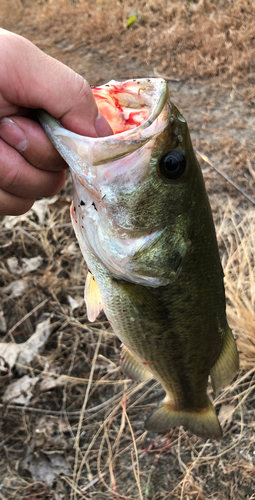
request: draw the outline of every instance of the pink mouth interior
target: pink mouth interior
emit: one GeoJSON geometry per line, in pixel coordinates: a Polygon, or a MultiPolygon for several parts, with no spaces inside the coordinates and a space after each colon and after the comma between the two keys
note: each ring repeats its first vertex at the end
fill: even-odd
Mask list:
{"type": "Polygon", "coordinates": [[[114,134],[116,134],[136,128],[149,118],[151,111],[143,102],[139,87],[134,88],[130,82],[120,83],[110,84],[100,87],[91,88],[93,93],[99,110],[109,123],[112,129],[114,134]],[[132,102],[132,97],[134,98],[132,102]]]}

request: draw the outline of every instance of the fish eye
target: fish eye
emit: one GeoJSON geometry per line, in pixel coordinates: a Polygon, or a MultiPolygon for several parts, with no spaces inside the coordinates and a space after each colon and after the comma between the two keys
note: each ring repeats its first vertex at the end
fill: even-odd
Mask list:
{"type": "Polygon", "coordinates": [[[168,179],[173,180],[179,179],[182,176],[186,169],[186,161],[185,156],[181,150],[175,149],[167,154],[160,160],[159,167],[161,175],[168,179]]]}

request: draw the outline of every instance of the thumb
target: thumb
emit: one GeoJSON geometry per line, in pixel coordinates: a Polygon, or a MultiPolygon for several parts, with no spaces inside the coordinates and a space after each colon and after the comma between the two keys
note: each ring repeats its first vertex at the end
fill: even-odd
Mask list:
{"type": "Polygon", "coordinates": [[[43,52],[28,40],[16,34],[0,29],[1,52],[4,56],[4,69],[1,76],[1,91],[7,101],[15,105],[25,108],[43,108],[61,122],[63,126],[79,134],[94,137],[112,135],[112,130],[107,121],[99,112],[91,89],[87,81],[68,67],[43,52]]]}

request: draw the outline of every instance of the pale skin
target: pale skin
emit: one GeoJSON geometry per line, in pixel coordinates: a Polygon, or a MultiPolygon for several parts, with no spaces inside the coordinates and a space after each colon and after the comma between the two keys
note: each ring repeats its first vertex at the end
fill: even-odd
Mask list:
{"type": "Polygon", "coordinates": [[[98,113],[98,109],[89,85],[82,77],[63,64],[47,55],[26,39],[8,31],[0,29],[0,215],[19,215],[29,210],[37,197],[49,197],[58,193],[64,185],[67,165],[54,148],[39,124],[35,119],[34,109],[44,109],[61,122],[63,126],[74,132],[92,137],[106,136],[112,134],[110,126],[104,117],[98,113]]]}

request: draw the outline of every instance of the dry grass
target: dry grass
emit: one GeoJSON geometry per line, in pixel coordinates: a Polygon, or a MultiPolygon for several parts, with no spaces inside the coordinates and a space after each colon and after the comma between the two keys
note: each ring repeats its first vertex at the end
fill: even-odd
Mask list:
{"type": "MultiPolygon", "coordinates": [[[[241,354],[241,373],[232,386],[226,388],[215,401],[224,431],[224,439],[219,443],[198,439],[181,429],[172,431],[166,436],[151,435],[143,431],[143,420],[162,396],[155,382],[135,384],[124,378],[119,369],[119,343],[102,314],[100,322],[88,324],[84,304],[72,309],[68,297],[76,298],[77,305],[82,297],[86,271],[74,238],[68,215],[70,187],[68,183],[64,192],[49,204],[45,201],[29,213],[19,218],[3,218],[1,226],[1,264],[2,306],[10,334],[3,337],[6,342],[13,337],[17,343],[23,341],[33,332],[42,312],[50,312],[54,330],[42,354],[36,356],[27,371],[31,377],[39,376],[39,381],[35,386],[31,400],[23,406],[11,402],[2,406],[2,452],[1,464],[2,486],[0,498],[53,499],[102,499],[107,498],[135,500],[158,499],[234,499],[253,498],[254,484],[254,425],[255,379],[254,356],[255,335],[254,288],[255,279],[254,258],[255,213],[253,208],[243,211],[235,209],[233,202],[221,212],[218,223],[218,236],[224,264],[229,319],[233,328],[241,354]],[[42,469],[45,459],[53,452],[65,457],[69,470],[59,469],[52,486],[48,486],[32,467],[36,456],[42,469]],[[44,257],[40,267],[33,271],[25,271],[17,276],[9,268],[8,257],[16,255],[20,263],[23,257],[35,257],[39,252],[44,257]],[[22,279],[26,284],[25,292],[14,299],[5,287],[22,279]],[[56,381],[49,390],[43,390],[41,382],[49,377],[56,381]],[[36,481],[31,482],[31,470],[36,481]]],[[[10,370],[0,378],[2,395],[10,382],[19,378],[18,374],[10,370]]]]}
{"type": "MultiPolygon", "coordinates": [[[[164,436],[143,432],[143,421],[163,395],[155,382],[136,384],[125,379],[119,369],[119,343],[102,313],[97,323],[89,324],[82,298],[86,272],[69,219],[71,185],[69,180],[61,194],[52,200],[42,200],[25,216],[14,218],[2,218],[0,222],[0,328],[3,341],[22,343],[31,337],[43,314],[50,313],[52,333],[45,347],[26,368],[26,373],[36,382],[25,405],[11,401],[0,405],[0,499],[53,500],[71,499],[102,500],[106,499],[151,500],[251,500],[255,498],[255,451],[254,428],[255,398],[255,265],[255,208],[245,203],[241,195],[225,184],[211,168],[203,164],[206,182],[211,198],[225,274],[228,317],[239,346],[242,370],[232,385],[226,388],[214,401],[225,433],[221,442],[204,441],[178,428],[164,436]],[[22,259],[37,258],[42,257],[36,269],[26,267],[22,259]],[[55,476],[50,482],[49,471],[54,471],[55,476]],[[17,257],[15,265],[10,257],[17,257]]],[[[212,81],[191,88],[180,82],[172,82],[171,95],[190,122],[196,148],[225,167],[228,173],[254,197],[254,149],[252,145],[252,105],[255,95],[253,86],[255,16],[254,3],[245,0],[211,2],[151,1],[122,2],[102,0],[96,2],[59,0],[53,1],[9,0],[1,4],[0,19],[3,26],[26,36],[41,47],[87,76],[95,84],[111,78],[127,78],[160,72],[174,79],[214,77],[212,81]],[[140,14],[139,22],[129,29],[123,27],[132,9],[140,14]],[[226,94],[221,94],[224,82],[226,94]]],[[[18,371],[2,363],[0,367],[0,393],[2,397],[11,383],[22,379],[18,371]]]]}
{"type": "Polygon", "coordinates": [[[54,56],[69,54],[68,60],[72,66],[72,54],[80,52],[81,63],[78,71],[85,72],[90,79],[90,65],[98,61],[109,68],[110,76],[116,77],[116,73],[125,66],[127,71],[139,67],[143,74],[154,68],[155,72],[172,79],[202,78],[219,76],[221,82],[232,82],[232,85],[245,84],[247,91],[247,99],[254,103],[254,49],[255,27],[255,4],[249,0],[224,0],[212,1],[208,0],[190,1],[177,0],[173,1],[163,0],[154,1],[148,0],[121,1],[115,0],[98,0],[94,2],[87,0],[48,0],[43,1],[29,0],[5,0],[1,6],[3,26],[12,29],[15,22],[15,31],[21,32],[54,56]],[[124,27],[132,11],[137,12],[137,21],[129,28],[124,27]]]}
{"type": "Polygon", "coordinates": [[[219,242],[224,244],[225,250],[223,257],[223,264],[225,275],[226,294],[228,301],[228,317],[237,335],[239,352],[240,352],[241,368],[245,370],[250,370],[254,368],[255,352],[255,212],[254,208],[243,211],[239,207],[238,211],[230,204],[222,215],[222,221],[218,231],[219,242]]]}

